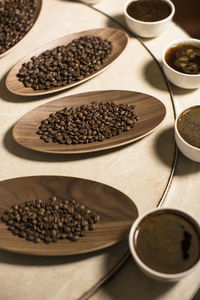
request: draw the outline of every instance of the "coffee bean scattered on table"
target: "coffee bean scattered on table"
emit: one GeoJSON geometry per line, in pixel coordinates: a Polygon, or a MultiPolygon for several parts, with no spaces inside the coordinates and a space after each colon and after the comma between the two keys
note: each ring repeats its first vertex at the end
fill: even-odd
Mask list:
{"type": "Polygon", "coordinates": [[[66,107],[60,110],[55,113],[51,113],[48,118],[42,121],[37,132],[41,139],[48,143],[48,142],[53,141],[54,143],[67,144],[67,145],[74,144],[85,144],[95,142],[101,142],[114,136],[118,135],[122,132],[127,131],[134,127],[135,123],[138,121],[139,117],[135,116],[134,111],[135,106],[127,104],[116,104],[113,102],[93,102],[87,105],[82,105],[78,107],[66,107]]]}
{"type": "Polygon", "coordinates": [[[34,16],[36,8],[36,0],[5,0],[0,2],[0,54],[4,53],[21,40],[33,25],[34,21],[34,16]]]}
{"type": "Polygon", "coordinates": [[[4,213],[1,217],[2,221],[6,223],[9,231],[18,236],[27,240],[37,243],[42,241],[46,243],[56,242],[59,239],[68,239],[72,241],[77,241],[81,237],[85,236],[87,230],[95,230],[95,223],[99,222],[100,218],[98,214],[88,208],[84,205],[79,203],[74,200],[68,200],[58,201],[54,195],[47,201],[42,201],[40,198],[32,201],[28,201],[24,203],[14,205],[4,212],[4,213]]]}
{"type": "Polygon", "coordinates": [[[99,37],[93,36],[85,36],[75,39],[67,45],[59,46],[51,50],[47,50],[36,57],[32,57],[30,61],[24,63],[17,74],[18,80],[22,82],[25,87],[30,87],[35,90],[47,90],[58,87],[61,87],[74,82],[81,80],[99,70],[107,57],[109,56],[112,50],[112,43],[107,40],[103,40],[99,37]]]}

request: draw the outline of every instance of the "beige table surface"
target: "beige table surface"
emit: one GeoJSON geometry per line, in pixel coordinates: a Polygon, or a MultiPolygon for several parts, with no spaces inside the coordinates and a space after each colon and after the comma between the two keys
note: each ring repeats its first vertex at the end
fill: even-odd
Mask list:
{"type": "MultiPolygon", "coordinates": [[[[160,70],[150,55],[136,38],[130,37],[128,46],[121,56],[104,72],[81,85],[63,92],[42,97],[24,97],[16,96],[8,92],[5,86],[5,77],[10,68],[21,58],[39,46],[64,35],[88,29],[109,26],[113,27],[117,25],[103,15],[87,6],[74,1],[56,0],[44,0],[42,11],[38,21],[30,33],[12,52],[0,59],[0,157],[1,161],[0,180],[16,177],[34,175],[56,175],[75,176],[94,180],[108,184],[127,194],[136,204],[140,213],[157,206],[167,183],[171,170],[174,153],[174,140],[173,131],[174,117],[170,97],[160,70]],[[39,105],[66,95],[104,89],[114,89],[129,90],[147,93],[156,97],[166,105],[167,113],[164,121],[158,129],[148,136],[135,143],[108,151],[79,155],[54,155],[40,153],[28,150],[16,144],[12,137],[11,130],[15,122],[28,111],[39,105]]],[[[0,300],[70,300],[77,299],[111,270],[129,248],[126,240],[114,246],[95,253],[70,257],[41,258],[0,251],[0,300]]],[[[131,258],[110,282],[104,285],[91,299],[127,300],[132,299],[140,300],[147,299],[177,300],[175,299],[189,300],[193,292],[200,283],[200,269],[186,278],[175,284],[168,284],[155,281],[150,279],[141,273],[131,258]]],[[[200,220],[199,184],[200,176],[200,165],[188,160],[179,153],[175,175],[164,205],[181,208],[193,214],[200,220]]],[[[160,61],[162,49],[170,41],[187,35],[172,22],[167,32],[156,38],[143,41],[160,61]]],[[[200,90],[183,90],[172,86],[177,113],[188,106],[199,103],[200,90]]],[[[104,0],[95,7],[124,23],[122,12],[125,1],[121,0],[104,0]]]]}

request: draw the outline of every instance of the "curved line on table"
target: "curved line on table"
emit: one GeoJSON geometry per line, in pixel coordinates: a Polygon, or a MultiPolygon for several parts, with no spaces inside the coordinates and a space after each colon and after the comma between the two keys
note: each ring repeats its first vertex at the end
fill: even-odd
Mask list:
{"type": "MultiPolygon", "coordinates": [[[[111,20],[122,28],[127,32],[133,37],[137,39],[141,44],[148,52],[152,57],[156,63],[159,68],[164,79],[168,90],[170,95],[173,110],[174,116],[175,119],[177,114],[175,107],[173,93],[169,82],[158,60],[142,40],[141,38],[131,31],[125,26],[112,17],[107,14],[99,9],[96,8],[88,4],[82,3],[81,1],[81,3],[102,14],[111,20]]],[[[90,289],[81,296],[78,300],[86,300],[90,297],[109,279],[116,274],[116,273],[128,260],[131,256],[130,252],[128,249],[127,251],[117,264],[101,279],[90,289]]],[[[175,149],[173,161],[171,170],[170,175],[168,179],[167,184],[161,197],[157,205],[157,207],[161,207],[166,197],[172,182],[174,173],[175,171],[177,160],[177,156],[178,150],[176,144],[175,145],[175,149]]]]}

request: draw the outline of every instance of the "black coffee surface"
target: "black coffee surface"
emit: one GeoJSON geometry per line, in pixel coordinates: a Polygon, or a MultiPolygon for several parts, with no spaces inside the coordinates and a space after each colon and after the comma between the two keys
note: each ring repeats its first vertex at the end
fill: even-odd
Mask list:
{"type": "Polygon", "coordinates": [[[189,269],[191,267],[200,259],[200,237],[193,224],[180,215],[167,212],[158,212],[145,217],[138,227],[134,242],[136,249],[136,251],[142,261],[148,266],[156,271],[171,274],[182,272],[189,269]]]}
{"type": "Polygon", "coordinates": [[[179,72],[192,75],[199,74],[200,72],[200,49],[199,45],[197,45],[189,43],[181,43],[179,44],[173,45],[173,46],[169,48],[165,55],[165,59],[169,66],[179,72]]]}
{"type": "Polygon", "coordinates": [[[178,117],[177,125],[179,134],[181,135],[184,140],[190,144],[195,147],[200,148],[200,106],[195,106],[190,108],[189,108],[181,114],[179,118],[178,117]]]}
{"type": "Polygon", "coordinates": [[[169,16],[171,12],[171,8],[169,6],[166,2],[157,0],[137,0],[139,1],[134,1],[129,4],[127,8],[127,13],[132,17],[138,20],[148,22],[153,22],[162,20],[169,16]]]}

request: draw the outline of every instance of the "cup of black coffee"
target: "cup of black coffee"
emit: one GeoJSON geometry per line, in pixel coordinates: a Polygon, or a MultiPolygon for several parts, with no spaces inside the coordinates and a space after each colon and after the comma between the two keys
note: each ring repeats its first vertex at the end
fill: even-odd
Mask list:
{"type": "Polygon", "coordinates": [[[195,269],[200,263],[200,224],[193,216],[181,210],[170,208],[156,208],[140,216],[134,223],[131,228],[129,236],[129,245],[132,255],[136,262],[143,272],[153,278],[164,281],[176,281],[187,275],[195,269]]]}

